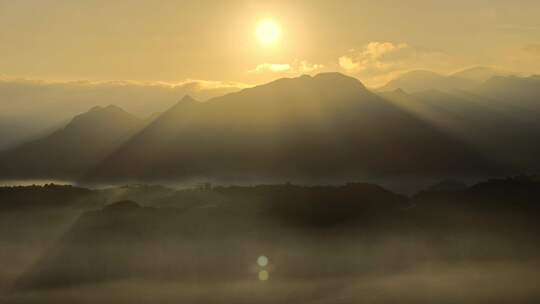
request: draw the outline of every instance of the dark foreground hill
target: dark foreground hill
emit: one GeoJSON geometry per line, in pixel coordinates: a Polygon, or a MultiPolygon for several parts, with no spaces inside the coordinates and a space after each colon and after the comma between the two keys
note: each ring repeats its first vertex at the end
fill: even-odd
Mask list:
{"type": "MultiPolygon", "coordinates": [[[[132,201],[122,201],[109,205],[102,210],[90,211],[82,215],[52,249],[18,281],[18,288],[48,288],[99,282],[103,280],[130,278],[165,280],[205,280],[240,279],[250,275],[250,265],[259,252],[271,255],[277,244],[289,244],[295,248],[295,235],[330,238],[333,231],[343,231],[343,227],[368,226],[377,225],[377,219],[390,218],[398,211],[408,206],[407,198],[387,191],[375,185],[363,184],[351,184],[341,187],[304,187],[289,185],[217,188],[204,191],[180,191],[160,203],[169,203],[167,208],[143,207],[132,201]],[[213,270],[222,262],[218,272],[213,270]]],[[[320,275],[331,270],[314,267],[292,275],[305,276],[311,273],[320,275]]],[[[344,269],[336,268],[331,272],[336,272],[344,269]]]]}

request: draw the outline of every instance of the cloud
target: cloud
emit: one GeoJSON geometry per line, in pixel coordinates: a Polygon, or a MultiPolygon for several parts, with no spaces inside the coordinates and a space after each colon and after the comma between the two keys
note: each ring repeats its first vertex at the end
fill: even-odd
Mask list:
{"type": "Polygon", "coordinates": [[[360,70],[359,69],[361,64],[354,62],[352,58],[348,56],[341,56],[339,59],[339,66],[344,69],[350,71],[360,70]]]}
{"type": "Polygon", "coordinates": [[[195,79],[188,79],[176,82],[154,81],[113,80],[107,81],[100,81],[78,80],[70,81],[44,80],[28,78],[20,78],[4,76],[0,75],[0,85],[13,84],[39,86],[57,86],[86,87],[144,87],[149,88],[156,87],[176,89],[183,88],[190,88],[198,91],[224,89],[240,89],[252,87],[254,85],[239,82],[227,81],[219,81],[195,79]]]}
{"type": "Polygon", "coordinates": [[[286,72],[290,70],[291,68],[290,64],[282,63],[263,63],[258,65],[255,68],[249,72],[254,73],[275,72],[286,72]]]}
{"type": "Polygon", "coordinates": [[[319,71],[324,68],[324,65],[322,64],[311,63],[305,60],[295,60],[291,63],[263,63],[258,65],[253,69],[248,72],[253,73],[268,73],[295,74],[300,74],[311,73],[319,71]]]}
{"type": "Polygon", "coordinates": [[[225,90],[231,89],[234,90],[242,89],[246,88],[253,87],[253,85],[237,82],[224,81],[220,81],[198,80],[189,79],[182,82],[176,83],[170,84],[172,83],[165,83],[165,85],[170,85],[174,88],[183,88],[187,89],[189,88],[195,91],[225,90]]]}
{"type": "Polygon", "coordinates": [[[310,63],[306,61],[301,61],[297,64],[297,68],[298,72],[303,73],[310,73],[318,71],[324,68],[324,65],[322,64],[318,64],[310,63]]]}
{"type": "Polygon", "coordinates": [[[358,49],[352,49],[338,58],[338,65],[342,70],[359,78],[367,85],[373,87],[384,85],[388,81],[407,71],[418,69],[427,69],[439,72],[447,72],[462,66],[457,59],[441,51],[425,48],[411,46],[410,44],[406,43],[381,42],[373,41],[358,49]]]}
{"type": "Polygon", "coordinates": [[[415,51],[407,43],[394,44],[390,42],[370,42],[362,49],[358,51],[354,50],[350,50],[350,54],[339,57],[339,64],[341,68],[350,71],[364,71],[375,70],[382,71],[390,69],[400,62],[399,61],[412,56],[415,51]]]}

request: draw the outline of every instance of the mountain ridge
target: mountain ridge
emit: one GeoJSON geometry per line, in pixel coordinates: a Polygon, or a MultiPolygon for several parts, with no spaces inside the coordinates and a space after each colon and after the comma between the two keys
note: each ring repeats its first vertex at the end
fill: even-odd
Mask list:
{"type": "MultiPolygon", "coordinates": [[[[0,164],[5,178],[15,175],[33,177],[68,177],[87,182],[169,180],[232,179],[238,181],[255,178],[277,181],[314,179],[320,181],[344,180],[374,176],[427,176],[442,177],[478,174],[485,176],[492,173],[513,174],[532,164],[530,151],[513,156],[519,168],[500,163],[507,153],[499,141],[486,141],[498,127],[506,128],[497,132],[518,147],[527,141],[522,135],[516,136],[508,127],[519,122],[520,130],[527,128],[540,129],[535,122],[535,112],[519,109],[519,104],[489,97],[490,93],[474,90],[440,90],[436,88],[410,93],[400,88],[390,92],[372,93],[358,79],[338,73],[324,73],[313,76],[306,75],[293,78],[284,78],[201,102],[186,95],[166,111],[145,120],[136,119],[117,106],[95,107],[73,118],[68,127],[57,132],[74,134],[39,149],[18,147],[10,151],[23,151],[22,155],[14,158],[14,153],[2,153],[0,164]],[[102,122],[89,119],[95,115],[121,117],[102,122]],[[64,159],[68,159],[69,170],[61,167],[64,159]],[[108,126],[121,129],[117,133],[106,130],[108,126]],[[81,134],[89,134],[91,140],[85,140],[81,134]],[[75,158],[85,159],[75,166],[75,158]],[[30,153],[31,149],[47,153],[30,153]],[[426,114],[435,115],[429,120],[426,114]],[[101,136],[107,139],[100,143],[101,136]],[[52,150],[63,151],[63,155],[52,150]]],[[[485,83],[505,81],[530,89],[530,106],[534,105],[537,78],[495,76],[485,83]]]]}
{"type": "Polygon", "coordinates": [[[86,178],[92,180],[126,178],[142,179],[193,178],[217,176],[258,176],[262,178],[270,176],[342,176],[356,175],[366,171],[415,173],[412,165],[405,160],[422,156],[427,170],[443,170],[448,164],[438,163],[434,155],[429,155],[427,142],[441,146],[441,156],[448,162],[455,162],[461,158],[477,157],[457,140],[418,120],[371,92],[357,79],[336,73],[280,79],[264,85],[217,97],[202,103],[192,102],[180,102],[162,115],[113,154],[86,178]],[[391,146],[400,147],[400,156],[393,155],[391,146]]]}
{"type": "Polygon", "coordinates": [[[3,178],[10,177],[44,177],[55,176],[65,178],[77,178],[80,174],[96,164],[101,158],[110,153],[122,142],[129,133],[142,125],[142,120],[113,105],[105,107],[95,106],[88,111],[75,116],[71,121],[61,128],[42,138],[36,139],[0,153],[0,167],[3,171],[3,178]]]}
{"type": "Polygon", "coordinates": [[[391,91],[400,88],[409,93],[412,93],[429,89],[449,90],[458,89],[471,89],[480,83],[478,81],[455,76],[454,74],[450,75],[444,75],[434,72],[426,70],[412,70],[390,81],[382,87],[377,89],[378,92],[391,91]]]}

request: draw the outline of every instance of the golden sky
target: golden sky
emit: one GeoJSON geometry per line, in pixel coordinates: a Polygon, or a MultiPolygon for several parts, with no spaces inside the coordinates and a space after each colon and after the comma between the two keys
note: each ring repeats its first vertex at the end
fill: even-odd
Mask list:
{"type": "Polygon", "coordinates": [[[484,65],[527,74],[540,72],[540,0],[476,0],[340,1],[336,0],[316,1],[211,1],[89,0],[85,1],[63,0],[0,0],[0,76],[49,80],[89,80],[93,81],[120,80],[180,82],[192,79],[257,84],[281,77],[326,71],[339,71],[356,77],[368,85],[377,86],[405,71],[417,69],[427,69],[442,73],[448,73],[476,65],[484,65]],[[263,20],[272,20],[279,28],[279,39],[265,44],[257,35],[257,26],[263,20]]]}

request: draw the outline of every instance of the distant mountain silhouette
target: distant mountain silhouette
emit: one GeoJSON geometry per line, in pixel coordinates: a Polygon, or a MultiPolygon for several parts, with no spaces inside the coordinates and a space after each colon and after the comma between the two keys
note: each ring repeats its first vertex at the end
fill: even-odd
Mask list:
{"type": "Polygon", "coordinates": [[[115,105],[139,117],[144,117],[153,112],[166,110],[185,94],[189,94],[203,100],[240,90],[243,84],[201,81],[195,80],[172,85],[156,83],[145,83],[130,81],[105,81],[101,82],[81,81],[53,82],[34,80],[0,78],[0,100],[2,100],[2,108],[0,118],[0,150],[14,147],[40,134],[42,129],[49,129],[65,123],[74,116],[94,106],[100,106],[115,105]]]}
{"type": "Polygon", "coordinates": [[[411,93],[433,89],[441,90],[445,91],[457,89],[471,89],[481,82],[466,78],[458,77],[460,75],[454,75],[446,76],[438,74],[434,72],[423,70],[415,70],[404,74],[395,79],[392,80],[384,86],[377,90],[382,92],[387,91],[392,91],[397,89],[401,89],[409,93],[411,93]]]}
{"type": "MultiPolygon", "coordinates": [[[[537,156],[540,151],[540,145],[529,139],[540,135],[540,122],[538,114],[527,110],[523,108],[523,103],[496,99],[465,91],[457,91],[445,92],[437,90],[430,90],[409,94],[401,90],[385,92],[380,95],[406,111],[427,122],[440,128],[457,137],[462,139],[469,145],[482,152],[484,156],[519,172],[523,172],[540,167],[540,163],[537,156]]],[[[496,96],[485,91],[485,95],[496,96]]]]}
{"type": "Polygon", "coordinates": [[[0,153],[0,169],[3,178],[14,178],[39,177],[48,178],[52,177],[59,178],[77,178],[80,174],[96,164],[113,151],[126,140],[143,125],[143,121],[136,117],[115,106],[100,107],[96,106],[87,112],[77,116],[62,128],[43,138],[29,142],[12,149],[0,153]]]}
{"type": "Polygon", "coordinates": [[[534,111],[537,116],[540,112],[540,77],[536,76],[525,77],[511,76],[497,76],[491,78],[480,86],[474,90],[475,93],[505,102],[510,105],[521,108],[527,111],[534,111]]]}
{"type": "Polygon", "coordinates": [[[111,155],[88,176],[86,180],[144,180],[204,178],[300,178],[325,179],[358,177],[364,174],[401,175],[434,175],[454,173],[479,172],[487,165],[478,154],[458,140],[367,90],[358,80],[338,73],[326,73],[315,76],[281,79],[267,84],[233,93],[201,103],[186,97],[160,116],[111,155]]]}
{"type": "Polygon", "coordinates": [[[539,77],[496,76],[472,89],[432,89],[408,93],[402,89],[375,94],[366,89],[358,80],[338,73],[326,73],[311,77],[287,78],[201,102],[186,96],[170,109],[141,120],[114,106],[98,107],[76,117],[64,127],[42,138],[0,153],[0,178],[63,178],[94,182],[117,181],[144,181],[205,179],[242,182],[254,179],[273,181],[303,180],[312,181],[342,181],[371,176],[385,177],[408,176],[440,177],[457,176],[482,176],[534,172],[540,165],[536,155],[540,152],[540,145],[530,138],[540,136],[539,104],[540,94],[539,77]]]}
{"type": "Polygon", "coordinates": [[[467,185],[464,183],[457,180],[444,180],[440,182],[430,186],[427,190],[424,191],[432,193],[438,192],[439,193],[444,192],[448,193],[449,192],[453,192],[464,191],[467,189],[467,185]]]}
{"type": "Polygon", "coordinates": [[[509,75],[510,73],[495,68],[482,66],[477,66],[469,68],[451,74],[451,76],[474,81],[479,82],[484,82],[491,78],[495,76],[500,76],[509,75]]]}
{"type": "MultiPolygon", "coordinates": [[[[538,227],[537,215],[540,210],[540,205],[537,203],[540,198],[540,180],[538,175],[524,175],[513,177],[494,179],[479,182],[469,187],[464,187],[460,186],[453,189],[439,189],[432,187],[420,192],[413,197],[413,201],[425,207],[430,206],[437,208],[441,211],[446,208],[466,207],[469,214],[477,213],[486,220],[490,218],[498,218],[497,221],[505,221],[519,223],[522,225],[531,225],[538,227]]],[[[510,229],[509,225],[501,229],[503,230],[510,229]]]]}

